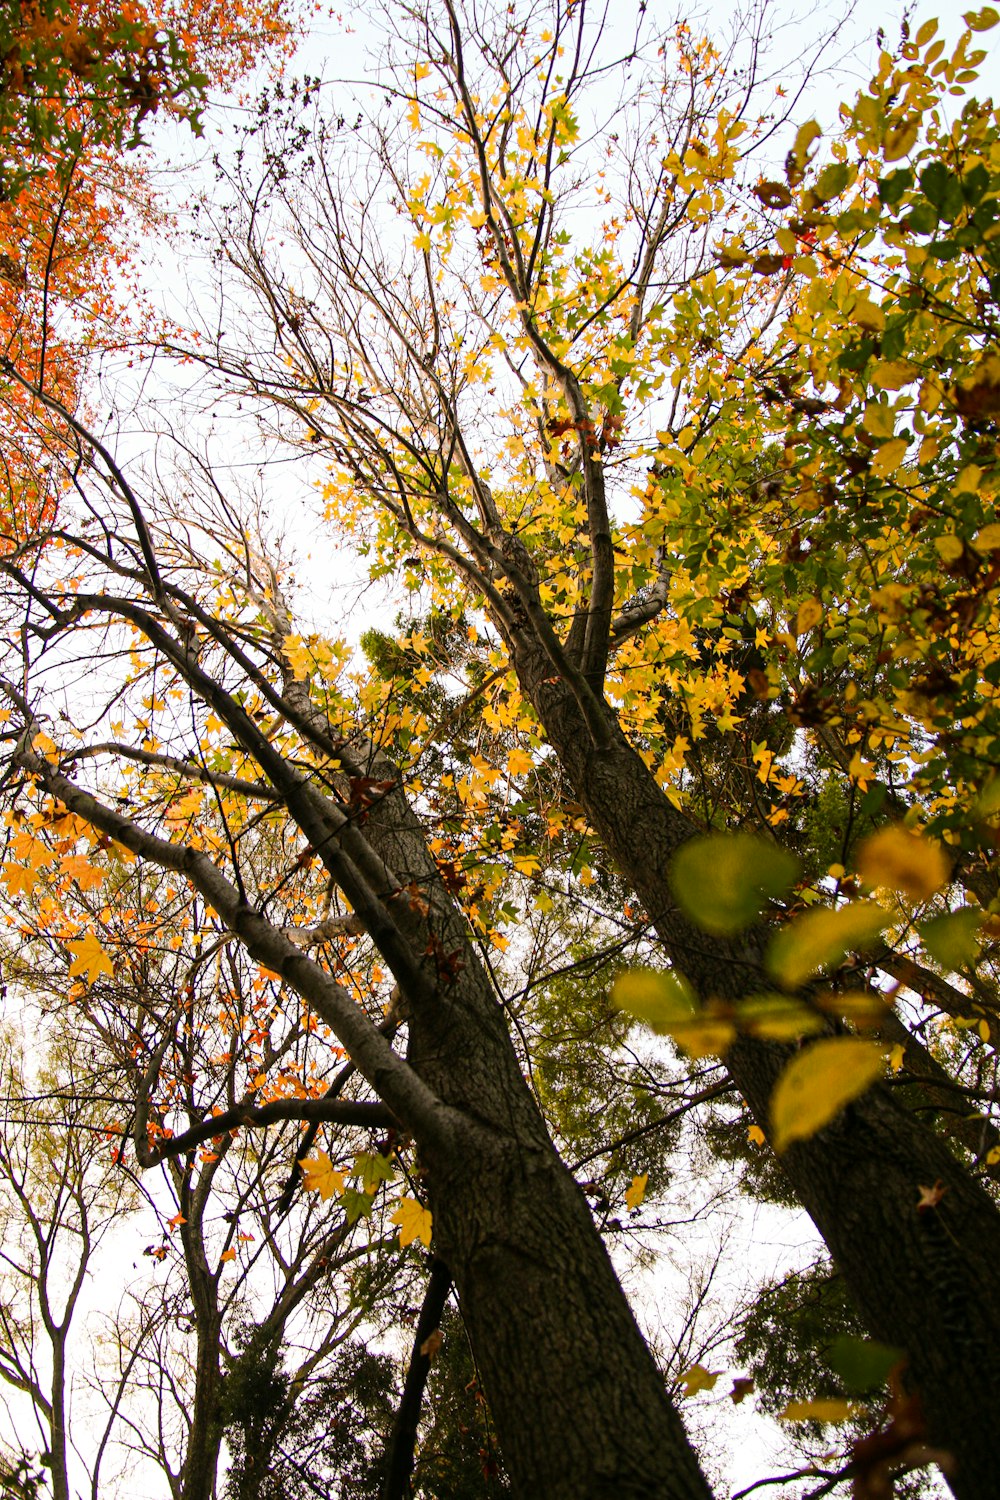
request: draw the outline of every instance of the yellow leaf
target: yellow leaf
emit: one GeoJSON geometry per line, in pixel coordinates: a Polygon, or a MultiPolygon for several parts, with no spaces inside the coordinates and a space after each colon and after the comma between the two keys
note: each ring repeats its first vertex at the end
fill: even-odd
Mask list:
{"type": "Polygon", "coordinates": [[[648,1179],[648,1172],[634,1177],[630,1186],[626,1191],[625,1198],[626,1205],[629,1210],[637,1210],[644,1200],[648,1179]]]}
{"type": "Polygon", "coordinates": [[[870,378],[873,385],[884,390],[897,391],[914,379],[916,372],[915,366],[904,362],[890,361],[878,361],[871,370],[870,378]]]}
{"type": "Polygon", "coordinates": [[[864,1092],[882,1073],[886,1055],[884,1049],[874,1042],[851,1037],[837,1037],[816,1042],[798,1054],[787,1066],[778,1081],[771,1098],[772,1143],[777,1152],[783,1151],[795,1140],[809,1138],[829,1123],[841,1109],[864,1092]]]}
{"type": "Polygon", "coordinates": [[[419,1240],[427,1247],[431,1245],[432,1227],[432,1213],[415,1199],[407,1197],[402,1199],[389,1221],[399,1226],[399,1238],[401,1247],[405,1247],[415,1240],[419,1240]]]}
{"type": "Polygon", "coordinates": [[[892,1049],[889,1055],[889,1061],[890,1067],[893,1073],[897,1073],[902,1069],[905,1057],[905,1046],[902,1044],[896,1044],[892,1049]]]}
{"type": "Polygon", "coordinates": [[[81,938],[66,944],[73,957],[68,973],[70,977],[84,974],[91,985],[103,973],[112,975],[114,971],[112,961],[93,932],[89,932],[81,938]]]}
{"type": "Polygon", "coordinates": [[[766,1135],[759,1125],[753,1124],[748,1131],[748,1141],[752,1144],[760,1146],[766,1145],[766,1135]]]}
{"type": "Polygon", "coordinates": [[[989,1024],[985,1019],[979,1021],[977,1029],[981,1040],[985,1043],[989,1043],[991,1034],[989,1024]]]}
{"type": "Polygon", "coordinates": [[[26,896],[30,894],[38,878],[38,870],[10,862],[3,866],[3,877],[10,893],[15,896],[22,895],[26,896]]]}
{"type": "Polygon", "coordinates": [[[57,745],[46,733],[40,732],[32,739],[32,748],[54,763],[58,763],[60,757],[57,745]]]}
{"type": "Polygon", "coordinates": [[[937,537],[934,541],[934,546],[942,561],[948,564],[955,562],[963,555],[964,548],[962,540],[951,532],[937,537]]]}
{"type": "Polygon", "coordinates": [[[854,902],[837,908],[815,908],[800,916],[779,931],[771,942],[766,960],[769,972],[784,985],[796,988],[821,971],[839,963],[848,952],[869,946],[891,921],[888,914],[874,902],[854,902]]]}
{"type": "Polygon", "coordinates": [[[993,6],[985,6],[978,12],[967,12],[963,14],[963,18],[972,31],[981,32],[991,29],[1000,22],[1000,13],[993,6]]]}
{"type": "Polygon", "coordinates": [[[780,1420],[793,1422],[814,1421],[829,1423],[839,1423],[849,1420],[862,1410],[859,1404],[842,1398],[818,1398],[811,1400],[789,1402],[778,1415],[780,1420]]]}
{"type": "Polygon", "coordinates": [[[926,900],[947,885],[950,877],[950,863],[940,844],[909,831],[901,825],[894,825],[878,831],[863,842],[857,853],[856,866],[863,883],[872,888],[886,888],[901,892],[915,900],[926,900]]]}
{"type": "Polygon", "coordinates": [[[863,295],[858,297],[851,311],[850,316],[852,320],[867,330],[877,332],[882,330],[885,325],[885,315],[880,306],[871,301],[867,296],[863,295]]]}
{"type": "Polygon", "coordinates": [[[803,636],[823,618],[823,607],[818,599],[813,598],[805,601],[800,606],[797,613],[794,632],[796,636],[803,636]]]}
{"type": "Polygon", "coordinates": [[[871,471],[877,478],[885,478],[897,470],[905,457],[908,446],[908,440],[900,436],[885,443],[877,450],[871,461],[871,471]]]}
{"type": "Polygon", "coordinates": [[[986,1165],[992,1166],[1000,1162],[1000,1146],[994,1146],[987,1154],[985,1159],[986,1165]]]}
{"type": "Polygon", "coordinates": [[[12,845],[16,858],[26,862],[32,870],[37,870],[55,857],[42,838],[37,837],[31,828],[20,830],[13,838],[12,845]]]}
{"type": "Polygon", "coordinates": [[[888,1006],[884,997],[876,993],[863,991],[854,992],[835,991],[817,997],[816,1003],[822,1010],[850,1021],[859,1029],[872,1029],[884,1022],[888,1006]]]}
{"type": "Polygon", "coordinates": [[[862,421],[862,428],[876,438],[889,439],[893,438],[895,427],[895,415],[892,407],[885,403],[872,401],[867,404],[862,421]]]}
{"type": "Polygon", "coordinates": [[[721,1372],[710,1372],[700,1364],[694,1364],[679,1377],[679,1382],[684,1388],[684,1395],[691,1396],[700,1392],[712,1390],[720,1376],[721,1372]]]}
{"type": "Polygon", "coordinates": [[[105,871],[99,867],[92,864],[85,855],[70,855],[62,858],[60,862],[60,870],[64,874],[75,880],[83,891],[88,891],[101,885],[105,878],[105,871]]]}
{"type": "Polygon", "coordinates": [[[507,768],[510,775],[517,776],[524,774],[532,770],[534,763],[533,757],[523,749],[515,748],[509,753],[507,761],[507,768]]]}
{"type": "Polygon", "coordinates": [[[977,535],[975,539],[975,546],[981,551],[991,551],[1000,549],[1000,523],[991,523],[984,527],[977,535]]]}
{"type": "Polygon", "coordinates": [[[774,993],[751,997],[740,1005],[737,1013],[738,1027],[742,1033],[776,1041],[793,1041],[804,1035],[827,1029],[824,1019],[807,1005],[786,995],[774,993]]]}
{"type": "Polygon", "coordinates": [[[693,993],[687,981],[679,973],[647,970],[626,972],[618,977],[612,989],[612,1003],[643,1021],[658,1033],[670,1035],[687,1055],[694,1058],[722,1054],[735,1037],[736,1028],[726,1009],[714,1011],[709,1007],[696,1009],[693,993]]]}
{"type": "Polygon", "coordinates": [[[883,151],[884,161],[889,162],[898,160],[909,153],[918,138],[920,120],[919,116],[914,116],[890,128],[886,133],[883,151]]]}
{"type": "Polygon", "coordinates": [[[344,1173],[334,1168],[327,1153],[319,1152],[313,1157],[300,1160],[299,1164],[303,1173],[303,1186],[307,1192],[318,1192],[324,1201],[336,1194],[341,1195],[345,1192],[346,1179],[344,1173]]]}

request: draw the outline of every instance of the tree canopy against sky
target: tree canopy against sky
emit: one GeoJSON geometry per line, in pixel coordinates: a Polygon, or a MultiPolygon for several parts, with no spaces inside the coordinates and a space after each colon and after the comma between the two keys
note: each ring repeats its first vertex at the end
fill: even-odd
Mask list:
{"type": "MultiPolygon", "coordinates": [[[[8,363],[59,511],[19,503],[15,477],[7,556],[11,856],[3,873],[27,937],[57,938],[84,1011],[96,1010],[129,951],[115,920],[116,859],[170,881],[165,902],[146,889],[143,924],[156,947],[174,910],[260,966],[269,999],[258,1068],[236,1094],[232,1050],[181,1076],[193,1125],[176,1130],[177,1044],[187,1001],[138,1015],[135,1047],[149,1060],[127,1101],[138,1163],[180,1159],[197,1176],[227,1088],[226,1130],[295,1118],[377,1131],[357,1175],[364,1199],[389,1198],[401,1245],[426,1239],[457,1299],[514,1493],[706,1495],[709,1486],[625,1302],[586,1199],[549,1133],[568,1122],[507,990],[543,917],[557,930],[582,898],[629,962],[612,989],[619,1011],[673,1038],[697,1099],[734,1091],[751,1139],[824,1238],[861,1339],[846,1384],[891,1382],[884,1418],[856,1439],[838,1478],[875,1497],[894,1472],[937,1461],[957,1496],[985,1494],[994,1468],[989,1418],[997,1393],[995,1038],[996,568],[996,112],[971,93],[994,10],[972,12],[954,49],[925,21],[881,53],[872,85],[842,107],[838,136],[796,120],[783,166],[767,159],[775,123],[740,64],[682,24],[665,33],[641,6],[627,46],[581,3],[465,10],[391,7],[377,103],[356,118],[309,84],[269,95],[201,215],[216,233],[221,308],[160,348],[205,372],[197,399],[253,410],[276,456],[298,455],[305,481],[322,465],[323,525],[416,596],[410,623],[364,637],[367,670],[298,590],[265,521],[189,443],[170,473],[121,461],[34,364],[8,363]],[[290,1086],[271,1035],[291,1018],[350,1061],[350,1090],[290,1086]],[[107,880],[106,907],[85,898],[107,880]]],[[[306,1159],[305,1185],[352,1213],[360,1189],[329,1150],[306,1159]]],[[[573,976],[549,983],[548,1015],[575,1004],[573,976]]],[[[799,1409],[803,1418],[857,1415],[843,1403],[799,1409]]],[[[625,1206],[638,1207],[649,1177],[636,1173],[625,1206]]]]}

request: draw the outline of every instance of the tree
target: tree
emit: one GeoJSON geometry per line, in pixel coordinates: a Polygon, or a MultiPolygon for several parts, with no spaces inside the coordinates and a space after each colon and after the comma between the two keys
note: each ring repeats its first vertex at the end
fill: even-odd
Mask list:
{"type": "MultiPolygon", "coordinates": [[[[225,225],[227,252],[273,322],[276,354],[215,352],[225,375],[308,425],[308,440],[330,452],[330,512],[368,537],[387,568],[421,551],[440,597],[486,613],[517,676],[522,702],[614,863],[635,888],[668,956],[719,1018],[729,1072],[764,1130],[787,1055],[768,1039],[789,1023],[752,1012],[737,1030],[739,1002],[774,988],[769,930],[706,911],[719,844],[676,860],[699,826],[721,815],[660,787],[673,767],[657,732],[655,672],[669,641],[721,626],[719,662],[690,685],[676,676],[695,740],[708,710],[723,733],[737,730],[734,698],[746,690],[727,665],[734,626],[718,606],[721,592],[742,629],[751,593],[765,610],[764,643],[782,635],[775,587],[798,593],[798,573],[753,567],[743,538],[705,541],[713,517],[697,475],[711,457],[716,493],[731,484],[765,509],[754,542],[764,554],[795,490],[821,468],[819,458],[796,455],[788,415],[801,425],[827,407],[823,397],[796,394],[802,378],[787,362],[827,278],[801,293],[791,275],[774,295],[769,276],[796,270],[794,249],[820,240],[823,205],[850,165],[805,183],[818,126],[802,127],[784,184],[760,184],[758,201],[783,208],[803,183],[814,214],[779,232],[779,254],[769,253],[770,225],[751,224],[724,262],[749,269],[726,279],[705,259],[671,264],[673,226],[706,235],[724,209],[745,128],[738,111],[706,108],[708,56],[682,34],[681,64],[694,96],[646,158],[627,153],[616,204],[582,246],[571,231],[574,196],[593,175],[575,163],[585,148],[582,58],[590,37],[584,10],[553,11],[544,36],[518,17],[478,30],[448,4],[426,10],[399,50],[395,89],[407,105],[396,130],[374,128],[362,207],[334,168],[332,146],[303,168],[300,198],[285,154],[266,203],[292,202],[310,224],[293,287],[267,246],[272,227],[257,187],[225,225]],[[673,420],[656,435],[642,521],[615,520],[608,495],[623,436],[666,377],[673,337],[673,420]],[[375,241],[367,226],[377,192],[410,229],[411,243],[375,241]],[[778,475],[759,474],[768,438],[782,443],[778,475]],[[496,413],[498,434],[483,432],[482,403],[496,413]],[[731,332],[742,341],[742,364],[725,347],[731,332]],[[754,229],[765,241],[754,254],[742,247],[754,229]],[[659,297],[679,288],[671,319],[659,297]]],[[[876,1087],[837,1120],[828,1137],[798,1141],[783,1153],[785,1171],[826,1238],[873,1332],[907,1349],[933,1437],[956,1453],[958,1486],[982,1487],[993,1460],[980,1441],[995,1380],[967,1362],[967,1341],[986,1318],[988,1270],[976,1247],[997,1236],[995,1205],[930,1130],[876,1087]],[[898,1274],[899,1258],[941,1297],[933,1317],[898,1274]],[[938,1253],[944,1237],[957,1261],[945,1277],[938,1253]],[[940,1184],[943,1197],[924,1202],[920,1185],[940,1184]]],[[[968,34],[950,61],[909,51],[905,69],[885,53],[878,81],[852,114],[865,131],[872,176],[912,148],[940,90],[969,80],[968,34]]],[[[946,884],[941,854],[909,833],[888,831],[869,855],[870,878],[920,902],[946,884]]],[[[790,675],[792,724],[821,729],[816,746],[854,786],[866,786],[861,752],[827,732],[819,687],[790,675]]],[[[784,894],[793,868],[759,844],[742,844],[743,883],[752,894],[784,894]]],[[[812,952],[781,969],[790,992],[864,940],[859,931],[825,958],[808,923],[788,941],[812,952]]],[[[877,1054],[848,1038],[829,1055],[843,1060],[848,1097],[869,1081],[877,1054]]],[[[853,264],[832,290],[867,315],[853,264]]],[[[807,598],[783,640],[789,652],[814,624],[807,598]]],[[[888,920],[859,905],[835,929],[888,920]]],[[[853,209],[862,250],[880,221],[853,209]]],[[[956,149],[931,126],[927,158],[956,149]]],[[[940,199],[947,185],[931,165],[920,176],[940,199]]],[[[753,753],[768,767],[782,747],[765,739],[753,753]]],[[[989,393],[985,365],[959,388],[989,393]]],[[[992,140],[993,116],[970,105],[969,115],[992,140]]],[[[778,831],[789,810],[771,802],[765,826],[778,831]]],[[[938,258],[961,265],[963,245],[952,240],[938,258]]],[[[986,221],[969,225],[969,255],[987,232],[986,221]]],[[[816,547],[828,571],[840,569],[839,553],[816,547]]],[[[846,525],[832,495],[823,496],[834,526],[846,525]]],[[[346,154],[355,181],[360,171],[353,140],[346,154]]],[[[827,380],[810,345],[814,382],[827,380]]],[[[965,400],[981,417],[988,395],[965,400]]],[[[749,821],[744,800],[729,821],[749,821]]],[[[622,146],[603,134],[611,159],[622,146]]]]}
{"type": "MultiPolygon", "coordinates": [[[[69,1500],[69,1348],[84,1283],[102,1241],[116,1219],[134,1206],[135,1187],[113,1162],[108,1148],[111,1105],[94,1101],[69,1048],[57,1041],[33,1079],[18,1045],[8,1032],[3,1039],[4,1123],[0,1146],[0,1179],[5,1189],[0,1231],[0,1255],[4,1268],[4,1293],[0,1308],[4,1350],[0,1359],[0,1380],[27,1396],[44,1439],[41,1452],[55,1500],[69,1500]]],[[[30,1455],[20,1454],[15,1472],[30,1480],[30,1455]]]]}
{"type": "MultiPolygon", "coordinates": [[[[956,1494],[984,1494],[992,1469],[988,1415],[996,1395],[995,1204],[967,1162],[884,1082],[880,1053],[851,1029],[873,1017],[890,1027],[883,994],[841,961],[907,924],[950,874],[936,845],[861,808],[876,841],[854,851],[851,824],[863,771],[818,714],[822,685],[799,677],[798,645],[819,619],[800,599],[790,629],[769,561],[801,483],[789,420],[819,415],[795,383],[804,308],[792,254],[770,252],[771,221],[750,223],[725,277],[711,247],[722,213],[735,208],[748,98],[683,26],[642,116],[627,130],[591,129],[584,90],[598,36],[582,3],[470,20],[448,3],[403,17],[393,87],[400,114],[348,136],[339,178],[336,134],[317,125],[289,138],[263,114],[265,184],[238,179],[222,250],[261,300],[267,333],[238,355],[230,341],[185,352],[220,371],[329,464],[330,515],[415,583],[421,556],[447,642],[465,612],[469,690],[435,726],[412,700],[440,663],[352,686],[339,642],[296,630],[289,581],[216,484],[215,512],[198,525],[190,492],[156,497],[51,401],[50,453],[70,473],[87,457],[84,485],[105,527],[99,547],[79,528],[29,537],[3,562],[13,611],[29,619],[6,675],[14,765],[41,826],[72,815],[73,853],[86,830],[191,883],[236,940],[330,1027],[375,1098],[330,1103],[328,1118],[397,1132],[396,1160],[413,1178],[396,1211],[402,1239],[428,1231],[454,1280],[515,1493],[706,1494],[706,1488],[623,1300],[581,1194],[554,1151],[512,1045],[480,946],[504,916],[489,869],[509,853],[524,876],[614,866],[606,891],[653,931],[672,969],[618,991],[695,1054],[720,1052],[761,1133],[776,1138],[788,1183],[819,1226],[869,1330],[907,1353],[932,1442],[953,1456],[956,1494]],[[289,929],[328,921],[327,893],[344,902],[398,985],[392,1023],[405,1022],[405,1058],[350,992],[351,965],[292,940],[289,929]],[[839,775],[850,815],[842,850],[870,885],[898,890],[900,909],[833,894],[822,866],[799,875],[795,852],[819,860],[839,775]],[[81,750],[63,742],[53,710],[82,642],[108,684],[81,750]],[[597,179],[610,214],[577,233],[578,199],[593,188],[592,138],[621,171],[597,179]],[[464,764],[441,740],[475,705],[488,731],[464,764]],[[219,827],[199,827],[191,787],[221,775],[219,827]],[[804,1072],[808,1099],[824,1063],[823,1110],[773,1112],[804,1072]],[[740,517],[762,511],[751,554],[742,535],[705,537],[720,511],[740,517]],[[608,484],[627,455],[638,480],[638,520],[608,484]],[[285,851],[279,880],[253,866],[258,829],[285,851]],[[720,825],[766,828],[768,840],[699,841],[720,825]],[[372,233],[371,204],[380,192],[404,231],[372,233]],[[304,227],[292,267],[284,205],[304,227]],[[123,764],[157,768],[118,792],[123,764]],[[495,817],[501,778],[518,812],[495,817]],[[642,412],[669,385],[673,411],[642,412]]],[[[902,146],[894,106],[931,116],[935,59],[884,65],[879,160],[902,146]]],[[[863,1471],[912,1460],[923,1431],[914,1400],[863,1471]]],[[[759,184],[758,202],[783,210],[808,177],[809,127],[791,153],[787,184],[759,184]]],[[[94,934],[87,980],[115,961],[94,934]]],[[[399,650],[429,656],[428,635],[415,631],[399,650]]],[[[883,662],[859,649],[859,667],[877,684],[883,662]]],[[[914,962],[890,942],[878,963],[914,962]]],[[[792,529],[787,567],[808,549],[792,529]]]]}
{"type": "MultiPolygon", "coordinates": [[[[17,926],[17,943],[4,956],[4,974],[21,999],[22,1028],[37,1036],[58,1025],[63,1055],[80,1060],[71,1076],[18,1084],[17,1108],[7,1099],[7,1149],[64,1150],[73,1203],[85,1202],[90,1176],[119,1189],[100,1226],[125,1230],[122,1131],[129,1130],[145,1168],[160,1164],[164,1181],[145,1180],[160,1229],[143,1251],[149,1275],[106,1315],[101,1339],[88,1349],[96,1388],[107,1405],[104,1431],[91,1440],[80,1419],[74,1446],[97,1496],[108,1451],[123,1447],[156,1463],[176,1497],[205,1500],[216,1492],[222,1435],[251,1431],[232,1483],[248,1499],[285,1464],[323,1475],[307,1457],[306,1437],[326,1394],[350,1409],[350,1371],[371,1385],[371,1405],[393,1374],[390,1361],[367,1358],[353,1340],[360,1324],[383,1325],[395,1303],[385,1292],[412,1270],[361,1184],[345,1202],[332,1201],[327,1183],[295,1200],[292,1164],[304,1155],[307,1181],[321,1161],[351,1161],[358,1176],[374,1167],[358,1134],[324,1125],[317,1155],[296,1124],[293,1100],[315,1108],[344,1090],[351,1072],[296,1013],[281,1021],[274,986],[227,947],[226,936],[180,892],[119,861],[58,863],[42,832],[28,831],[17,847],[28,857],[31,888],[8,915],[17,926]],[[245,1137],[226,1129],[259,1103],[279,1128],[245,1137]],[[273,1385],[280,1394],[261,1425],[260,1388],[273,1385]],[[97,949],[120,954],[114,974],[102,970],[97,949]]],[[[9,1241],[35,1235],[49,1250],[23,1262],[19,1303],[47,1308],[68,1283],[71,1314],[86,1270],[95,1274],[96,1227],[84,1221],[80,1273],[73,1277],[52,1247],[69,1233],[61,1197],[49,1207],[42,1192],[23,1181],[6,1217],[9,1241]]],[[[65,1316],[58,1325],[58,1442],[48,1442],[60,1494],[66,1492],[68,1421],[61,1413],[72,1372],[87,1368],[88,1338],[65,1316]]],[[[341,1444],[315,1440],[324,1464],[336,1450],[360,1470],[378,1442],[345,1430],[341,1444]]],[[[55,1401],[34,1379],[29,1392],[44,1423],[55,1401]]],[[[20,1388],[22,1360],[1,1373],[20,1388]]],[[[18,1323],[33,1332],[39,1317],[18,1323]]]]}

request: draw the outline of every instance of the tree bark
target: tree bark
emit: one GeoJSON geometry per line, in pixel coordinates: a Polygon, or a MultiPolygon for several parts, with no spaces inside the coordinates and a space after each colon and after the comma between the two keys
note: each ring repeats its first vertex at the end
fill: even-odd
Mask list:
{"type": "MultiPolygon", "coordinates": [[[[937,1136],[877,1085],[815,1137],[792,1145],[781,1158],[792,1187],[824,1239],[873,1335],[904,1350],[926,1414],[928,1441],[954,1455],[953,1490],[962,1500],[977,1500],[996,1489],[997,1464],[993,1425],[1000,1398],[1000,1214],[993,1200],[937,1136]],[[937,1206],[919,1207],[924,1189],[939,1184],[937,1206]]],[[[767,930],[761,924],[737,939],[714,939],[692,925],[677,909],[667,877],[672,855],[696,830],[669,801],[608,710],[612,738],[604,748],[595,747],[571,695],[528,642],[512,642],[516,668],[578,798],[620,872],[631,882],[648,912],[666,954],[703,996],[735,1000],[771,987],[761,965],[767,930]]],[[[769,1100],[775,1083],[790,1055],[788,1047],[742,1037],[726,1053],[727,1069],[763,1130],[769,1130],[769,1100]]]]}
{"type": "MultiPolygon", "coordinates": [[[[415,945],[430,932],[446,966],[432,1000],[413,1006],[408,1015],[408,1060],[460,1120],[452,1147],[424,1151],[436,1253],[450,1268],[515,1494],[530,1500],[629,1500],[655,1496],[667,1500],[703,1500],[711,1494],[658,1369],[638,1329],[582,1192],[557,1153],[520,1069],[497,997],[471,943],[465,919],[444,887],[417,816],[398,789],[373,808],[365,828],[367,840],[400,880],[420,891],[430,910],[402,912],[398,919],[415,945]]],[[[375,759],[368,773],[386,782],[397,776],[389,761],[375,759]]]]}

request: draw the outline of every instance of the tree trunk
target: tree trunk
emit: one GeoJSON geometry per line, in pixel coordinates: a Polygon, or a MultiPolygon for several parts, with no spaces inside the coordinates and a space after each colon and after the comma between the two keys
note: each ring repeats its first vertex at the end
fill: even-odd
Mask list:
{"type": "Polygon", "coordinates": [[[181,1477],[181,1500],[214,1500],[222,1434],[221,1409],[221,1318],[218,1305],[217,1282],[205,1263],[201,1238],[201,1204],[196,1211],[191,1205],[192,1195],[187,1190],[185,1207],[192,1218],[180,1227],[193,1308],[196,1338],[195,1383],[181,1477]]]}
{"type": "MultiPolygon", "coordinates": [[[[815,1137],[791,1146],[781,1160],[794,1191],[821,1233],[873,1335],[904,1350],[926,1414],[928,1441],[954,1455],[953,1492],[963,1500],[976,1500],[995,1491],[998,1470],[993,1426],[1000,1399],[1000,1213],[991,1198],[934,1133],[893,1100],[888,1089],[877,1085],[815,1137]],[[923,1188],[943,1188],[937,1206],[919,1207],[923,1188]]],[[[650,915],[666,953],[703,996],[736,999],[771,987],[760,964],[767,930],[758,928],[735,940],[715,939],[691,925],[677,909],[666,877],[671,857],[694,830],[663,794],[646,766],[613,720],[610,745],[596,749],[572,697],[541,655],[515,643],[515,660],[522,686],[530,695],[576,795],[620,872],[631,882],[650,915]]],[[[727,1069],[760,1125],[767,1131],[769,1098],[790,1049],[744,1037],[726,1052],[727,1069]]]]}
{"type": "Polygon", "coordinates": [[[463,1315],[500,1437],[500,1446],[516,1495],[557,1500],[584,1497],[624,1500],[628,1497],[707,1497],[710,1493],[661,1378],[637,1328],[581,1192],[550,1147],[471,1122],[451,1169],[430,1174],[437,1246],[453,1273],[463,1315]]]}
{"type": "MultiPolygon", "coordinates": [[[[395,875],[427,899],[398,919],[423,952],[429,930],[446,966],[432,1000],[409,1014],[408,1061],[463,1121],[448,1153],[425,1152],[424,1164],[433,1214],[435,1251],[451,1270],[466,1327],[492,1412],[513,1491],[527,1500],[639,1500],[706,1500],[710,1492],[658,1370],[630,1310],[584,1196],[556,1151],[521,1072],[497,997],[470,941],[464,918],[445,890],[415,814],[398,790],[373,809],[364,832],[395,875]]],[[[388,781],[396,777],[388,762],[376,761],[370,774],[388,781]]]]}
{"type": "Polygon", "coordinates": [[[52,1394],[49,1453],[53,1500],[70,1500],[67,1454],[66,1403],[66,1328],[65,1323],[60,1329],[50,1329],[52,1349],[52,1394]]]}

